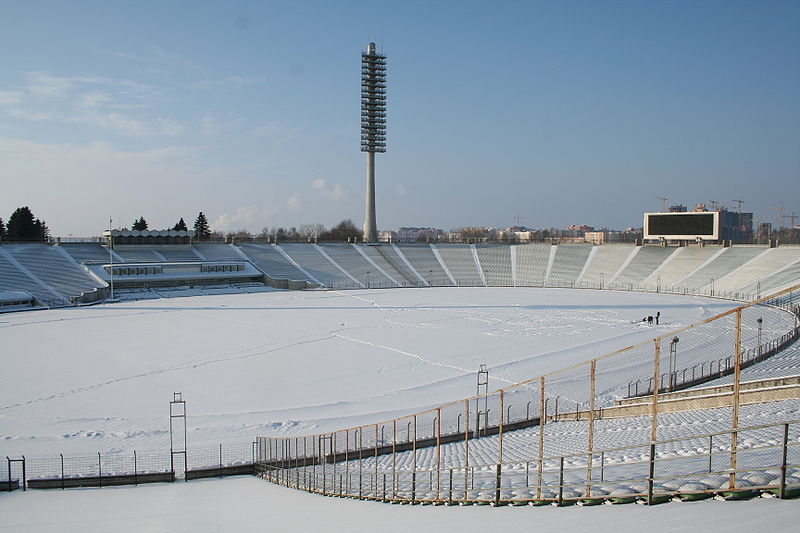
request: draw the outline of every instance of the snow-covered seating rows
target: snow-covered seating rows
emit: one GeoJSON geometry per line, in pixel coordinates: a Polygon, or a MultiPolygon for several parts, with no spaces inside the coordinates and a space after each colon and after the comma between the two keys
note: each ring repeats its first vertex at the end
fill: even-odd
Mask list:
{"type": "Polygon", "coordinates": [[[397,286],[418,286],[422,285],[422,281],[410,269],[400,257],[392,246],[380,246],[358,245],[358,249],[362,252],[376,265],[380,268],[395,282],[397,286]]]}
{"type": "Polygon", "coordinates": [[[736,290],[746,285],[754,280],[758,280],[767,275],[780,270],[797,261],[800,249],[788,247],[767,249],[740,267],[715,282],[716,289],[720,291],[727,291],[736,290]]]}
{"type": "Polygon", "coordinates": [[[397,283],[385,275],[371,263],[358,251],[354,245],[347,243],[333,243],[329,244],[321,244],[320,248],[363,287],[378,287],[397,286],[397,283]]]}
{"type": "Polygon", "coordinates": [[[580,286],[595,288],[601,288],[606,287],[611,279],[620,269],[627,259],[635,250],[633,246],[618,244],[611,244],[594,247],[594,253],[589,256],[587,265],[585,266],[583,274],[579,277],[577,281],[580,286]]]}
{"type": "Polygon", "coordinates": [[[685,278],[677,282],[677,286],[691,290],[697,290],[711,284],[714,280],[718,280],[763,252],[768,248],[765,247],[747,246],[726,248],[723,252],[712,261],[685,278]]]}
{"type": "Polygon", "coordinates": [[[448,245],[446,246],[437,246],[437,251],[444,262],[448,270],[456,281],[459,286],[485,286],[474,257],[473,248],[469,245],[448,245]]]}
{"type": "Polygon", "coordinates": [[[284,252],[304,270],[310,274],[313,278],[326,285],[342,288],[361,288],[360,284],[349,277],[330,260],[323,255],[318,247],[314,245],[299,243],[283,243],[279,245],[284,252]]]}
{"type": "Polygon", "coordinates": [[[109,262],[109,253],[108,249],[98,244],[91,244],[81,243],[79,244],[62,244],[62,249],[66,252],[79,263],[90,263],[109,262]]]}
{"type": "Polygon", "coordinates": [[[95,290],[106,285],[91,276],[76,263],[67,258],[60,248],[43,244],[29,244],[27,245],[13,245],[6,247],[7,251],[21,264],[40,280],[67,298],[74,298],[95,290]]]}
{"type": "Polygon", "coordinates": [[[524,245],[516,246],[516,282],[517,286],[522,286],[539,287],[543,286],[547,272],[550,257],[553,247],[547,244],[530,244],[524,245]]]}
{"type": "Polygon", "coordinates": [[[574,285],[584,266],[592,249],[592,245],[585,244],[565,244],[556,246],[556,252],[550,272],[545,284],[552,287],[569,287],[574,285]]]}
{"type": "Polygon", "coordinates": [[[257,267],[271,277],[278,279],[287,279],[300,281],[305,280],[312,281],[309,276],[305,274],[280,253],[276,246],[269,244],[239,244],[238,247],[257,267]]]}
{"type": "Polygon", "coordinates": [[[62,305],[67,301],[61,296],[21,271],[12,261],[4,255],[5,247],[0,247],[0,290],[9,291],[22,291],[29,294],[41,302],[50,305],[62,305]]]}
{"type": "Polygon", "coordinates": [[[654,287],[658,285],[660,280],[660,287],[665,290],[672,290],[673,287],[677,287],[678,282],[699,268],[717,254],[724,249],[719,246],[705,246],[703,247],[694,246],[678,248],[674,254],[670,256],[669,261],[645,279],[642,283],[646,286],[654,287]]]}
{"type": "Polygon", "coordinates": [[[514,279],[512,274],[511,251],[511,247],[502,245],[476,245],[477,252],[481,268],[482,269],[488,286],[492,286],[509,287],[514,285],[514,279]]]}
{"type": "Polygon", "coordinates": [[[444,270],[441,264],[434,253],[430,245],[397,245],[396,249],[405,257],[417,272],[428,284],[435,286],[454,286],[453,282],[444,270]]]}
{"type": "Polygon", "coordinates": [[[124,262],[161,262],[166,261],[166,258],[158,254],[152,249],[148,247],[126,247],[126,248],[115,246],[115,252],[124,262]]]}
{"type": "Polygon", "coordinates": [[[223,243],[198,243],[194,245],[195,250],[205,258],[210,261],[218,261],[241,260],[241,256],[237,252],[234,246],[223,243]]]}
{"type": "Polygon", "coordinates": [[[653,246],[641,246],[636,254],[624,268],[613,278],[609,282],[609,286],[620,287],[624,288],[628,286],[637,286],[654,271],[678,249],[653,246]]]}

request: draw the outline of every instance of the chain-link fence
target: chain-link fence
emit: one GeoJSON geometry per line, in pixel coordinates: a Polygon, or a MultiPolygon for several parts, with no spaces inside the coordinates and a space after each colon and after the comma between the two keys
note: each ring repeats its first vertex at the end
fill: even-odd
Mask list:
{"type": "Polygon", "coordinates": [[[0,490],[39,488],[97,487],[127,484],[137,484],[238,474],[253,474],[256,449],[255,443],[237,443],[228,445],[220,444],[215,447],[191,448],[187,450],[185,464],[183,454],[172,454],[170,450],[118,453],[98,453],[87,455],[25,456],[5,457],[5,463],[0,470],[0,490]]]}
{"type": "Polygon", "coordinates": [[[322,494],[401,502],[559,504],[643,499],[650,503],[674,496],[690,499],[719,494],[733,498],[760,490],[783,496],[800,488],[800,377],[762,380],[742,379],[742,371],[791,347],[800,332],[800,285],[631,347],[489,393],[392,420],[315,435],[296,437],[259,437],[256,442],[256,468],[261,477],[289,486],[322,494]]]}

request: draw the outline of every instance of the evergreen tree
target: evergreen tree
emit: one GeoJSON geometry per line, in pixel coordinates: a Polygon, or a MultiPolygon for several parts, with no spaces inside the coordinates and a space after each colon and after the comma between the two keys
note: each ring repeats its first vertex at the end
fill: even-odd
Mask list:
{"type": "Polygon", "coordinates": [[[8,241],[15,242],[32,242],[41,241],[41,228],[37,226],[35,217],[28,206],[18,208],[14,211],[8,221],[6,232],[8,241]]]}
{"type": "Polygon", "coordinates": [[[210,228],[206,217],[203,212],[200,212],[197,217],[194,223],[195,237],[198,240],[206,240],[210,238],[212,232],[210,228]]]}
{"type": "Polygon", "coordinates": [[[183,218],[180,218],[179,222],[175,224],[175,226],[171,229],[178,231],[187,231],[188,229],[186,224],[183,218]]]}
{"type": "Polygon", "coordinates": [[[7,233],[6,232],[6,227],[1,217],[0,220],[0,241],[6,240],[7,233]]]}
{"type": "Polygon", "coordinates": [[[49,230],[45,222],[37,218],[34,222],[34,237],[37,242],[48,242],[50,237],[49,230]]]}
{"type": "Polygon", "coordinates": [[[148,229],[148,225],[144,217],[139,217],[141,218],[133,222],[132,229],[135,230],[143,231],[148,229]]]}

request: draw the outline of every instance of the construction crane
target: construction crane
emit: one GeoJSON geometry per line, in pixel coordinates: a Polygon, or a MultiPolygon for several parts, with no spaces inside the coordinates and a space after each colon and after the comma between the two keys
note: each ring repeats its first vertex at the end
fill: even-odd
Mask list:
{"type": "Polygon", "coordinates": [[[773,210],[778,212],[777,220],[778,222],[781,226],[781,228],[783,228],[784,220],[784,212],[785,210],[783,202],[780,202],[778,206],[772,207],[768,207],[769,210],[773,210]]]}
{"type": "Polygon", "coordinates": [[[656,198],[660,199],[662,202],[662,212],[666,212],[667,210],[667,206],[668,198],[666,197],[660,196],[656,198]]]}
{"type": "Polygon", "coordinates": [[[709,200],[709,202],[711,206],[711,210],[713,211],[717,211],[717,207],[721,203],[715,200],[709,200]]]}
{"type": "Polygon", "coordinates": [[[799,217],[796,212],[792,212],[792,214],[790,215],[782,215],[783,219],[790,219],[791,221],[791,227],[795,227],[796,223],[796,221],[799,217]]]}
{"type": "Polygon", "coordinates": [[[521,225],[520,224],[520,220],[527,218],[527,217],[517,215],[513,217],[517,226],[521,225]]]}
{"type": "Polygon", "coordinates": [[[743,200],[739,199],[735,199],[730,201],[737,203],[737,211],[740,212],[741,212],[741,208],[742,204],[747,203],[743,200]]]}

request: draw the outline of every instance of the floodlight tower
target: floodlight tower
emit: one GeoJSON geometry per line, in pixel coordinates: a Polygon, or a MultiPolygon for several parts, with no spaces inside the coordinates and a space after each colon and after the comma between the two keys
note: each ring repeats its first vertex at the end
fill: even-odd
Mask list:
{"type": "Polygon", "coordinates": [[[386,151],[386,56],[376,52],[375,43],[369,42],[366,52],[362,52],[361,115],[361,151],[367,154],[365,218],[363,230],[363,237],[365,242],[378,242],[375,208],[375,192],[374,165],[375,153],[382,153],[386,151]]]}

